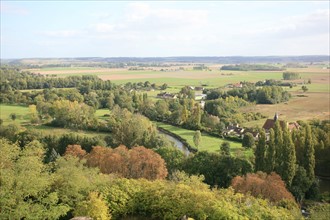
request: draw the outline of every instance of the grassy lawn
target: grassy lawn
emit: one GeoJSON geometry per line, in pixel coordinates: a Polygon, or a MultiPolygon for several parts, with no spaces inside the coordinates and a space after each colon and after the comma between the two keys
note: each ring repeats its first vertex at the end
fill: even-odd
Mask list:
{"type": "Polygon", "coordinates": [[[110,110],[108,109],[97,109],[94,115],[99,118],[100,118],[104,119],[104,115],[107,114],[111,113],[110,112],[110,110]]]}
{"type": "Polygon", "coordinates": [[[65,128],[60,128],[42,125],[36,125],[38,126],[29,125],[31,126],[26,126],[27,129],[35,129],[35,130],[40,132],[44,135],[60,135],[72,133],[82,134],[89,137],[101,136],[103,137],[107,135],[106,133],[97,132],[89,131],[78,130],[65,128]]]}
{"type": "MultiPolygon", "coordinates": [[[[204,133],[203,132],[201,142],[199,148],[200,151],[216,152],[220,152],[220,145],[224,140],[220,138],[214,137],[204,133]]],[[[195,131],[182,128],[174,126],[159,122],[155,122],[157,126],[158,126],[176,134],[187,140],[190,145],[194,147],[193,136],[195,131]]],[[[230,141],[228,141],[230,144],[230,148],[232,155],[234,155],[240,157],[245,157],[249,158],[253,156],[253,151],[251,150],[246,150],[242,148],[241,143],[234,142],[230,141]]]]}
{"type": "Polygon", "coordinates": [[[0,117],[3,121],[4,124],[12,123],[13,121],[11,120],[10,115],[13,113],[17,114],[16,115],[16,119],[14,122],[20,124],[26,123],[29,122],[29,109],[28,107],[15,105],[0,104],[0,117]]]}

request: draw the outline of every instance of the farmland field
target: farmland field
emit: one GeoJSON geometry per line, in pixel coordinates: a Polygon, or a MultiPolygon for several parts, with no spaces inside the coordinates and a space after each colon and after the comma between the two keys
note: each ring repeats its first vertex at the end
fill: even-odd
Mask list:
{"type": "MultiPolygon", "coordinates": [[[[210,64],[208,70],[201,71],[193,70],[191,65],[181,65],[185,69],[180,71],[178,66],[165,68],[162,72],[160,67],[146,68],[143,70],[129,70],[126,68],[88,68],[82,67],[52,68],[32,69],[29,71],[49,75],[55,74],[59,77],[78,75],[96,75],[104,80],[110,80],[117,84],[121,84],[147,81],[161,85],[166,82],[170,87],[165,91],[173,93],[179,92],[182,87],[187,85],[198,86],[202,84],[207,88],[214,88],[223,86],[230,83],[236,83],[242,81],[247,81],[251,82],[262,81],[266,79],[272,79],[281,80],[283,71],[238,71],[220,70],[221,64],[214,65],[210,64]]],[[[256,111],[260,112],[268,117],[272,117],[277,111],[282,119],[290,121],[306,120],[314,118],[323,119],[329,119],[329,92],[330,76],[329,69],[325,69],[321,66],[309,66],[306,68],[288,68],[287,71],[298,72],[302,79],[289,81],[298,84],[293,88],[285,87],[283,88],[291,93],[293,98],[288,102],[275,105],[258,105],[252,108],[245,109],[245,111],[256,111]],[[304,83],[309,90],[303,94],[301,87],[304,83]],[[312,84],[306,84],[310,78],[312,84]],[[305,97],[298,97],[304,95],[305,97]]],[[[253,126],[257,125],[262,126],[264,120],[260,120],[244,124],[246,126],[253,126]]],[[[155,99],[159,91],[147,91],[150,98],[155,99]]]]}
{"type": "MultiPolygon", "coordinates": [[[[267,79],[274,79],[278,80],[282,79],[282,75],[283,71],[239,71],[219,70],[219,68],[210,68],[210,70],[199,71],[193,70],[188,68],[184,70],[177,70],[170,69],[167,71],[160,71],[159,68],[147,68],[143,70],[129,70],[125,68],[76,68],[56,68],[34,69],[30,69],[29,71],[46,75],[53,75],[55,74],[59,77],[78,75],[96,75],[105,80],[111,80],[119,84],[130,82],[140,82],[149,81],[153,83],[166,83],[170,85],[184,86],[185,85],[200,85],[201,82],[209,84],[210,87],[218,87],[230,83],[234,83],[242,81],[250,81],[254,82],[267,79]]],[[[321,89],[317,85],[321,84],[325,85],[329,84],[329,69],[326,69],[313,67],[311,68],[297,68],[287,69],[287,71],[294,71],[301,74],[301,80],[299,82],[310,79],[312,80],[311,90],[316,92],[325,91],[325,86],[321,89]]]]}

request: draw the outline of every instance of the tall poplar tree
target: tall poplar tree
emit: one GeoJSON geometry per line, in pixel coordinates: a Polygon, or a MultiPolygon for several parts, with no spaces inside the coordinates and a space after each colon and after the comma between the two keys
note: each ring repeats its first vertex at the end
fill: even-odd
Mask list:
{"type": "Polygon", "coordinates": [[[304,156],[304,163],[303,165],[310,180],[313,180],[314,178],[315,159],[314,146],[313,138],[311,130],[311,127],[308,125],[306,125],[305,130],[305,137],[304,156]]]}
{"type": "Polygon", "coordinates": [[[255,156],[255,171],[265,171],[266,169],[265,164],[266,160],[265,162],[266,143],[266,137],[265,132],[263,129],[260,133],[260,135],[258,143],[256,147],[255,156]]]}
{"type": "Polygon", "coordinates": [[[276,120],[274,128],[275,137],[274,141],[275,145],[275,170],[279,175],[280,171],[280,168],[282,164],[283,160],[282,161],[283,154],[282,156],[283,150],[283,132],[280,124],[278,120],[277,122],[276,120]]]}
{"type": "Polygon", "coordinates": [[[270,129],[270,135],[268,145],[266,152],[265,161],[265,170],[268,174],[274,171],[275,165],[275,158],[276,154],[275,143],[275,133],[273,129],[270,129]]]}
{"type": "Polygon", "coordinates": [[[288,187],[289,186],[290,186],[295,175],[296,161],[295,147],[293,143],[291,135],[288,129],[286,127],[283,131],[283,141],[282,150],[283,150],[281,154],[282,156],[282,161],[281,165],[278,170],[280,171],[279,174],[286,183],[288,187]]]}

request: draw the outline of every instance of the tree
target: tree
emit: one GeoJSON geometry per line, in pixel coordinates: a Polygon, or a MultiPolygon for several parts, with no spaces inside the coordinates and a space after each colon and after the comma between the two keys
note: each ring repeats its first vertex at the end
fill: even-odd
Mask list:
{"type": "Polygon", "coordinates": [[[197,131],[195,131],[193,138],[194,143],[197,149],[198,149],[199,144],[200,144],[202,136],[201,138],[201,133],[198,129],[197,131]]]}
{"type": "Polygon", "coordinates": [[[295,147],[292,141],[291,135],[288,129],[286,127],[283,132],[283,145],[282,150],[283,148],[282,156],[282,160],[281,167],[277,170],[281,171],[277,174],[281,175],[282,179],[286,182],[287,186],[290,186],[295,175],[296,169],[296,160],[295,147]]]}
{"type": "Polygon", "coordinates": [[[252,148],[255,144],[255,141],[253,135],[251,133],[247,132],[246,135],[245,133],[242,141],[242,147],[248,148],[252,148]]]}
{"type": "Polygon", "coordinates": [[[32,123],[37,123],[39,122],[39,118],[36,105],[29,105],[30,117],[31,124],[32,123]]]}
{"type": "Polygon", "coordinates": [[[73,156],[59,157],[53,164],[54,173],[52,186],[56,191],[60,200],[65,204],[72,210],[88,196],[89,192],[96,190],[97,187],[102,185],[103,181],[106,181],[106,177],[99,175],[99,170],[85,166],[86,161],[73,156]]]}
{"type": "Polygon", "coordinates": [[[125,109],[116,108],[112,112],[112,116],[113,122],[109,123],[112,128],[113,126],[112,132],[112,136],[115,144],[119,145],[122,144],[130,148],[138,145],[142,145],[148,147],[148,148],[157,147],[157,130],[155,126],[151,123],[149,119],[142,115],[138,114],[134,114],[125,109]]]}
{"type": "Polygon", "coordinates": [[[202,113],[200,105],[197,103],[196,103],[193,108],[190,116],[187,121],[186,126],[191,129],[200,129],[201,125],[201,117],[202,113]]]}
{"type": "Polygon", "coordinates": [[[315,156],[314,143],[312,135],[311,128],[309,125],[306,125],[305,130],[305,137],[304,156],[304,160],[303,167],[305,168],[307,175],[310,179],[312,181],[314,180],[315,176],[314,172],[315,166],[315,156]]]}
{"type": "Polygon", "coordinates": [[[85,129],[96,125],[96,119],[94,115],[95,110],[91,107],[83,103],[79,103],[76,101],[71,102],[68,100],[58,100],[60,101],[55,101],[52,105],[49,111],[49,115],[52,116],[53,120],[52,123],[57,126],[67,127],[72,128],[77,128],[75,129],[81,128],[85,129]]]}
{"type": "Polygon", "coordinates": [[[161,90],[164,90],[168,88],[168,85],[165,83],[161,86],[161,90]]]}
{"type": "Polygon", "coordinates": [[[296,172],[291,185],[289,188],[292,193],[298,202],[301,203],[304,198],[305,198],[305,194],[308,190],[310,187],[312,183],[308,177],[306,173],[306,170],[302,167],[297,165],[296,170],[296,172]]]}
{"type": "Polygon", "coordinates": [[[10,116],[11,120],[14,121],[15,121],[17,117],[16,113],[11,113],[10,116]]]}
{"type": "Polygon", "coordinates": [[[98,146],[94,147],[90,154],[86,155],[87,161],[87,165],[91,167],[98,167],[102,173],[108,174],[113,173],[126,178],[143,178],[151,180],[162,179],[166,177],[168,172],[166,168],[165,162],[160,156],[160,155],[151,150],[141,146],[132,148],[133,149],[129,150],[123,145],[122,145],[114,149],[103,147],[98,146]]]}
{"type": "Polygon", "coordinates": [[[300,77],[299,73],[291,72],[283,72],[283,79],[286,80],[290,80],[299,79],[300,77]]]}
{"type": "Polygon", "coordinates": [[[273,129],[270,129],[270,136],[267,149],[266,151],[265,162],[265,170],[269,175],[273,170],[274,172],[275,166],[275,158],[276,153],[275,142],[275,134],[273,129]]]}
{"type": "Polygon", "coordinates": [[[239,176],[235,177],[232,181],[231,185],[235,190],[237,192],[245,194],[249,193],[256,197],[261,197],[265,199],[268,199],[273,202],[278,203],[285,199],[294,202],[294,198],[291,193],[287,190],[284,182],[279,175],[273,172],[268,175],[260,171],[256,173],[249,173],[243,177],[239,176]]]}
{"type": "Polygon", "coordinates": [[[302,86],[302,88],[303,92],[307,92],[308,90],[307,86],[302,86]]]}
{"type": "Polygon", "coordinates": [[[107,220],[111,219],[111,217],[109,213],[109,210],[107,205],[100,194],[96,192],[90,192],[87,199],[79,203],[74,211],[74,215],[77,216],[86,216],[99,220],[107,220]]]}
{"type": "Polygon", "coordinates": [[[261,171],[265,172],[266,170],[265,156],[266,154],[266,137],[265,132],[263,129],[260,133],[260,135],[257,146],[256,145],[255,158],[255,171],[261,171]]]}
{"type": "Polygon", "coordinates": [[[150,180],[163,179],[167,176],[168,172],[166,168],[165,162],[160,156],[160,155],[151,150],[146,148],[142,146],[137,146],[139,147],[135,147],[129,151],[129,170],[130,172],[128,178],[145,178],[150,180]]]}
{"type": "Polygon", "coordinates": [[[221,155],[226,156],[230,156],[230,143],[226,141],[225,141],[221,143],[220,148],[221,155]]]}
{"type": "Polygon", "coordinates": [[[57,191],[52,188],[53,180],[53,176],[42,161],[44,155],[44,151],[42,145],[38,141],[34,141],[25,146],[22,150],[16,145],[11,143],[4,139],[0,139],[0,180],[1,184],[0,191],[0,205],[1,209],[0,216],[1,219],[57,219],[67,213],[69,209],[59,198],[57,191]]]}
{"type": "Polygon", "coordinates": [[[281,166],[282,168],[283,158],[283,132],[280,124],[278,120],[275,122],[274,131],[274,136],[275,152],[275,169],[276,173],[281,173],[280,168],[281,166]]]}
{"type": "Polygon", "coordinates": [[[252,172],[252,166],[250,162],[244,159],[233,157],[223,156],[217,153],[211,153],[204,151],[199,151],[192,156],[187,158],[183,166],[183,170],[187,173],[193,175],[204,175],[206,183],[212,186],[224,187],[228,187],[233,177],[240,175],[244,175],[249,172],[252,172]]]}
{"type": "Polygon", "coordinates": [[[159,154],[165,161],[167,170],[168,170],[169,174],[170,174],[176,170],[177,170],[181,169],[183,161],[184,161],[185,157],[184,153],[176,147],[168,146],[170,147],[160,147],[155,150],[155,152],[159,154]]]}
{"type": "Polygon", "coordinates": [[[67,147],[64,155],[68,155],[77,157],[81,159],[85,156],[86,156],[86,151],[82,149],[80,145],[68,145],[67,147]]]}

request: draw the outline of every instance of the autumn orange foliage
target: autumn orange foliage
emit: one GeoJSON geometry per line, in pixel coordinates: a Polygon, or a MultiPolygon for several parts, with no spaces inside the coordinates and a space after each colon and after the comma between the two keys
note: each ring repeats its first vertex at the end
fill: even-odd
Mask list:
{"type": "Polygon", "coordinates": [[[115,149],[97,146],[86,156],[87,161],[87,165],[91,167],[98,167],[102,173],[114,173],[122,177],[129,178],[143,178],[151,180],[160,179],[164,179],[167,175],[167,171],[166,167],[165,162],[158,154],[151,150],[141,146],[135,147],[130,150],[124,145],[121,145],[115,149]]]}
{"type": "Polygon", "coordinates": [[[291,201],[295,201],[293,195],[287,190],[284,182],[279,175],[274,172],[268,175],[262,172],[255,173],[250,173],[243,177],[239,176],[235,177],[232,181],[231,185],[235,190],[237,192],[245,194],[250,193],[252,196],[264,198],[276,203],[284,199],[291,201]]]}
{"type": "Polygon", "coordinates": [[[80,145],[68,145],[67,147],[64,155],[69,155],[73,156],[78,157],[81,159],[87,155],[86,151],[82,149],[80,145]]]}

